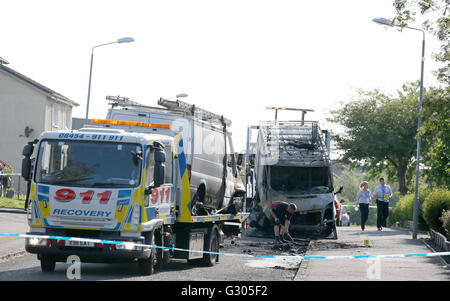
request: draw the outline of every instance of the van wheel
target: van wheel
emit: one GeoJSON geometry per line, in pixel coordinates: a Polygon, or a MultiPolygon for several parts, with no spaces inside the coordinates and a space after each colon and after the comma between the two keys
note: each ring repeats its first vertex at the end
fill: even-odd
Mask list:
{"type": "MultiPolygon", "coordinates": [[[[206,238],[204,246],[204,250],[210,252],[218,252],[219,248],[219,238],[217,234],[217,231],[215,226],[213,226],[210,230],[208,235],[206,238]]],[[[205,265],[210,267],[215,265],[215,264],[218,260],[218,254],[213,254],[205,253],[202,260],[205,265]]]]}
{"type": "MultiPolygon", "coordinates": [[[[151,248],[149,258],[142,258],[138,260],[138,264],[139,270],[142,275],[152,275],[154,272],[157,261],[156,255],[155,248],[151,248]]],[[[144,243],[148,245],[153,245],[154,243],[154,232],[152,231],[153,232],[149,232],[144,235],[145,241],[144,243]]]]}
{"type": "Polygon", "coordinates": [[[56,262],[54,258],[48,255],[40,255],[40,263],[42,272],[54,272],[55,268],[56,262]]]}
{"type": "Polygon", "coordinates": [[[336,225],[334,225],[333,230],[334,239],[337,240],[338,238],[337,229],[336,225]]]}
{"type": "Polygon", "coordinates": [[[200,186],[197,191],[194,195],[191,202],[191,214],[194,216],[203,215],[207,215],[203,207],[205,193],[204,188],[204,186],[200,186]]]}

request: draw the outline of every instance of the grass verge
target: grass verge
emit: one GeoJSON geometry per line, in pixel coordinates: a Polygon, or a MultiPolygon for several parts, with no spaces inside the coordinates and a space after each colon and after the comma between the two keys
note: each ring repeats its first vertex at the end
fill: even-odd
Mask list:
{"type": "Polygon", "coordinates": [[[25,204],[25,196],[20,195],[18,200],[16,195],[12,198],[0,197],[0,209],[1,207],[6,208],[12,208],[23,209],[25,204]]]}

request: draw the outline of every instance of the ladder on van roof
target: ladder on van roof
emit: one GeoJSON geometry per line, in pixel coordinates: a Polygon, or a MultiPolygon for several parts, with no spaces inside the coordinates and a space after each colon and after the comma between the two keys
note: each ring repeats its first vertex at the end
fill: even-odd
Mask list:
{"type": "Polygon", "coordinates": [[[230,126],[232,122],[228,119],[223,117],[223,115],[219,115],[200,108],[185,102],[179,100],[173,101],[162,98],[158,99],[158,104],[166,109],[158,107],[154,107],[145,105],[132,101],[128,97],[114,96],[106,96],[106,99],[110,101],[111,108],[118,107],[135,108],[139,109],[156,110],[168,110],[172,112],[185,115],[192,116],[201,120],[212,123],[217,123],[226,126],[230,126]]]}
{"type": "Polygon", "coordinates": [[[173,101],[162,98],[158,99],[158,105],[162,106],[166,108],[171,111],[187,114],[208,122],[218,122],[223,125],[230,126],[232,122],[228,119],[223,117],[223,115],[218,115],[213,113],[190,104],[179,100],[173,101]]]}

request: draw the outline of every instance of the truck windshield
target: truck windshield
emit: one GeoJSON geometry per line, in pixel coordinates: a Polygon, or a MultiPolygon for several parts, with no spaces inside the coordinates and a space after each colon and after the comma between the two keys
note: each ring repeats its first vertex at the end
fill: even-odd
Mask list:
{"type": "Polygon", "coordinates": [[[142,149],[140,145],[128,143],[95,142],[83,141],[61,140],[43,140],[40,145],[36,170],[36,182],[46,184],[88,187],[136,187],[140,182],[142,149]]]}
{"type": "Polygon", "coordinates": [[[276,166],[271,166],[271,177],[270,175],[272,189],[279,191],[287,191],[301,193],[327,193],[332,191],[332,184],[330,180],[330,169],[327,167],[298,167],[276,166]]]}

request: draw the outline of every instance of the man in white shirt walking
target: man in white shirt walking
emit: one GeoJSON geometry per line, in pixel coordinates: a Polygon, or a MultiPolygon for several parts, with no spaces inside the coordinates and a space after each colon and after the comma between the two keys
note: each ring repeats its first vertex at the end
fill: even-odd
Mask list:
{"type": "Polygon", "coordinates": [[[383,177],[379,179],[380,184],[374,190],[373,196],[376,200],[377,206],[377,225],[378,231],[382,231],[382,227],[386,227],[386,220],[389,214],[389,201],[392,195],[392,189],[387,185],[385,185],[385,181],[383,177]]]}

